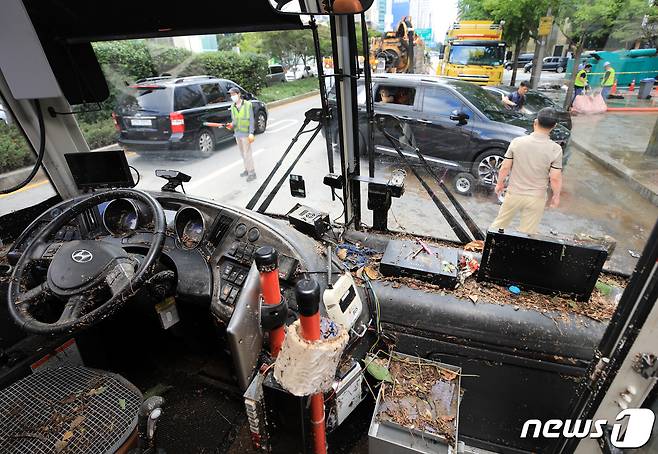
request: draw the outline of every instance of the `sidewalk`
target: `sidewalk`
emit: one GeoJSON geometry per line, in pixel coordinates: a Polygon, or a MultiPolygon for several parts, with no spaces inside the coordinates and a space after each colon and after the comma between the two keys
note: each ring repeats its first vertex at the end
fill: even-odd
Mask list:
{"type": "Polygon", "coordinates": [[[638,112],[629,113],[623,112],[608,112],[603,114],[573,116],[573,125],[571,143],[574,147],[627,181],[630,187],[658,207],[658,157],[651,157],[644,154],[651,134],[658,119],[658,113],[638,112]]]}

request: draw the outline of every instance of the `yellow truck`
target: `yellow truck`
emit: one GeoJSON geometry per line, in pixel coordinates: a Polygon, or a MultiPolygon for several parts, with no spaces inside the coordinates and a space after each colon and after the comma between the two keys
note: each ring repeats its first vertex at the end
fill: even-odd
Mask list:
{"type": "Polygon", "coordinates": [[[446,34],[444,53],[444,58],[437,68],[437,74],[452,77],[482,85],[502,85],[506,44],[502,41],[503,23],[497,24],[491,21],[461,21],[453,24],[446,34]]]}

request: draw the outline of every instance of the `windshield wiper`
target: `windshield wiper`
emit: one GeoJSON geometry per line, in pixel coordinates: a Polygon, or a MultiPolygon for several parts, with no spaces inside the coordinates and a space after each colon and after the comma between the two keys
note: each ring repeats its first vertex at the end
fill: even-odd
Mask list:
{"type": "MultiPolygon", "coordinates": [[[[406,145],[401,142],[384,128],[383,123],[384,118],[381,118],[377,125],[380,130],[394,148],[400,157],[411,170],[428,194],[448,223],[453,231],[460,241],[468,244],[472,239],[463,227],[446,207],[438,198],[434,192],[410,162],[401,149],[401,145],[406,145]]],[[[455,208],[475,239],[479,239],[483,240],[485,237],[483,233],[464,209],[437,175],[425,159],[423,155],[417,147],[410,146],[415,152],[424,167],[437,182],[455,208]]],[[[401,120],[393,115],[390,116],[401,122],[401,120]]]]}

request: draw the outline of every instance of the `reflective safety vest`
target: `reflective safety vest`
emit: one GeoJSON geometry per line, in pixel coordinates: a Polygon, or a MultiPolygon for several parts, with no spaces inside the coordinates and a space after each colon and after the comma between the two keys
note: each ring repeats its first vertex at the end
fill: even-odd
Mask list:
{"type": "Polygon", "coordinates": [[[587,84],[587,71],[583,70],[578,71],[576,79],[574,83],[574,86],[578,88],[584,88],[587,84]]]}
{"type": "Polygon", "coordinates": [[[609,75],[608,79],[603,81],[603,86],[612,86],[614,85],[615,77],[616,72],[615,71],[611,66],[609,70],[608,69],[609,75]]]}
{"type": "Polygon", "coordinates": [[[243,100],[241,108],[238,110],[235,104],[231,104],[231,110],[232,116],[234,120],[233,125],[233,131],[248,134],[250,128],[252,107],[251,102],[243,100]]]}

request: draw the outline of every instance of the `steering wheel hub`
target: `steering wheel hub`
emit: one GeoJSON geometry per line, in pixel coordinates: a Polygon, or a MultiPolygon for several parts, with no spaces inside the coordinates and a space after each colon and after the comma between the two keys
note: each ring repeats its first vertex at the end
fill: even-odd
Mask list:
{"type": "Polygon", "coordinates": [[[70,296],[71,294],[86,290],[105,278],[106,273],[117,260],[123,258],[128,258],[128,254],[120,247],[100,241],[86,240],[76,240],[63,244],[54,256],[47,275],[49,285],[55,294],[63,296],[70,296]]]}
{"type": "Polygon", "coordinates": [[[16,264],[8,287],[7,306],[10,317],[27,332],[38,334],[72,333],[89,327],[116,312],[139,290],[152,274],[164,245],[166,221],[162,206],[150,194],[134,189],[114,189],[96,193],[76,200],[35,234],[16,264]],[[152,216],[151,232],[148,251],[140,260],[133,259],[120,245],[100,238],[53,243],[48,242],[59,230],[85,211],[105,202],[126,198],[139,201],[147,206],[152,216]],[[49,265],[45,281],[28,289],[25,285],[32,280],[24,279],[27,269],[33,261],[49,265]],[[61,308],[61,315],[53,323],[50,311],[61,308]],[[51,304],[52,295],[65,302],[64,306],[51,304]],[[42,312],[48,313],[47,322],[40,319],[42,312]]]}

